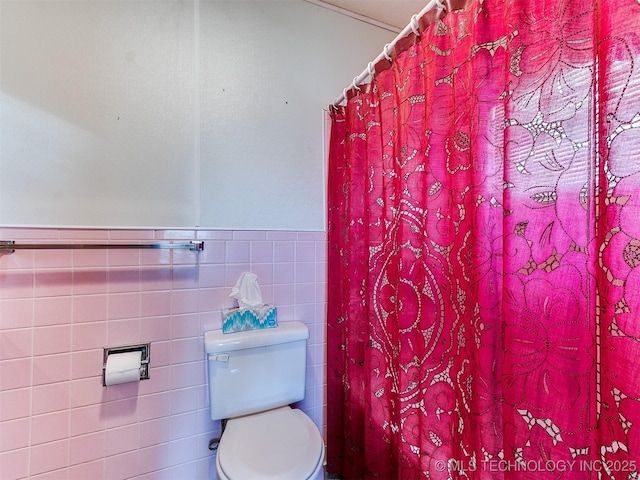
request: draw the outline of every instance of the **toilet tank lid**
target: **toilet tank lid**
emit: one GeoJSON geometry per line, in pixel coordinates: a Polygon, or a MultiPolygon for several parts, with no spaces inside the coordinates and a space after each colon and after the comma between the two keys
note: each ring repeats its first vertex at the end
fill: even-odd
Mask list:
{"type": "Polygon", "coordinates": [[[226,352],[276,344],[281,343],[286,343],[306,339],[310,336],[308,328],[304,323],[297,321],[289,321],[287,322],[280,322],[276,327],[270,328],[250,330],[225,334],[220,330],[206,331],[204,337],[205,349],[206,353],[213,353],[226,352]]]}

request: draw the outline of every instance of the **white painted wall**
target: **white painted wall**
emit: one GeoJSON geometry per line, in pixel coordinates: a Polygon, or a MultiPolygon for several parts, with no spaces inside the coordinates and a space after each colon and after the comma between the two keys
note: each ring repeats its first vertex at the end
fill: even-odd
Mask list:
{"type": "Polygon", "coordinates": [[[203,0],[121,1],[101,0],[0,0],[0,225],[199,227],[224,229],[325,230],[323,137],[323,110],[395,34],[300,0],[277,1],[203,0]]]}

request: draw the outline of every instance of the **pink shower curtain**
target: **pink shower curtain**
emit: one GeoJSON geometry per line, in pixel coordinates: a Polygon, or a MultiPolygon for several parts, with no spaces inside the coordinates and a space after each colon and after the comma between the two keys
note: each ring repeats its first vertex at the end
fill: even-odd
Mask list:
{"type": "Polygon", "coordinates": [[[328,471],[349,479],[529,478],[533,479],[640,478],[640,244],[640,5],[638,0],[510,0],[469,0],[448,4],[447,15],[429,14],[421,23],[423,31],[392,52],[392,61],[377,65],[373,83],[349,91],[347,106],[333,108],[329,176],[328,434],[328,471]]]}

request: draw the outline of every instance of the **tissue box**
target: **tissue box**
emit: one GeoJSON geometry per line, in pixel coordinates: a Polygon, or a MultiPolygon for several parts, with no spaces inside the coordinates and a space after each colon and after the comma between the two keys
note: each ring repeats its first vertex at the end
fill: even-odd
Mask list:
{"type": "Polygon", "coordinates": [[[223,333],[230,333],[248,330],[270,328],[277,326],[277,311],[274,305],[267,304],[261,307],[247,308],[234,308],[222,310],[223,323],[222,328],[223,333]]]}

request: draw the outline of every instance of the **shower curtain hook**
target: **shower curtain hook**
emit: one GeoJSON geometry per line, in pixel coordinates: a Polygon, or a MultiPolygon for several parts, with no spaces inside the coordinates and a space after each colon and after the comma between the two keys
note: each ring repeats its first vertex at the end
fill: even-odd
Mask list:
{"type": "Polygon", "coordinates": [[[392,62],[392,59],[387,51],[390,45],[388,44],[387,43],[384,47],[383,52],[384,57],[390,62],[392,62]]]}
{"type": "Polygon", "coordinates": [[[360,87],[359,87],[356,82],[358,77],[359,76],[355,76],[352,82],[353,89],[354,88],[359,94],[361,91],[360,87]]]}
{"type": "Polygon", "coordinates": [[[415,14],[411,17],[410,26],[410,27],[412,31],[415,35],[419,37],[420,35],[419,27],[416,14],[415,14]]]}
{"type": "Polygon", "coordinates": [[[434,0],[437,8],[440,10],[442,10],[446,9],[446,6],[443,0],[434,0]]]}
{"type": "Polygon", "coordinates": [[[367,67],[367,71],[371,79],[373,79],[375,73],[374,69],[373,62],[369,62],[367,67]]]}
{"type": "Polygon", "coordinates": [[[347,88],[344,88],[343,91],[343,97],[346,102],[348,101],[347,92],[347,88]]]}

